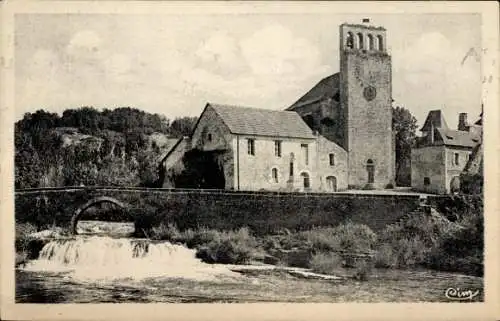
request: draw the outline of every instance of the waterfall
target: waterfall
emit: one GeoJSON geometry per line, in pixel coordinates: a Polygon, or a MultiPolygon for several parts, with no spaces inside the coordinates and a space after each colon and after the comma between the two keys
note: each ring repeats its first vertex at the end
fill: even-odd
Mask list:
{"type": "Polygon", "coordinates": [[[222,265],[213,265],[204,263],[195,257],[196,251],[182,245],[165,242],[154,242],[149,240],[125,238],[114,238],[103,236],[78,236],[74,239],[63,239],[51,241],[44,246],[39,255],[38,259],[28,262],[23,269],[29,271],[67,272],[70,277],[89,280],[114,279],[130,279],[137,280],[154,277],[185,278],[199,280],[209,280],[223,276],[229,276],[233,277],[238,275],[222,265]]]}

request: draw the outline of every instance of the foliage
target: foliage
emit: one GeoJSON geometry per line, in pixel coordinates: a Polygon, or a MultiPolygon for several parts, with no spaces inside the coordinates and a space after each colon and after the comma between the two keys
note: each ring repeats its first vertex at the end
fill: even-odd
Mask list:
{"type": "Polygon", "coordinates": [[[172,123],[170,127],[173,136],[176,137],[191,136],[192,132],[193,131],[196,124],[198,118],[196,117],[179,117],[181,118],[176,118],[172,123]]]}
{"type": "Polygon", "coordinates": [[[343,266],[343,261],[342,257],[338,254],[333,252],[318,252],[312,256],[310,263],[311,270],[317,273],[328,274],[332,274],[339,270],[343,266]]]}
{"type": "Polygon", "coordinates": [[[415,142],[416,137],[417,121],[415,117],[410,112],[410,111],[402,107],[398,106],[392,109],[392,128],[395,138],[395,148],[396,170],[396,184],[402,186],[409,186],[411,183],[411,149],[415,142]]]}
{"type": "Polygon", "coordinates": [[[349,221],[347,222],[332,228],[317,228],[310,230],[301,232],[299,237],[307,242],[312,247],[313,251],[328,251],[351,252],[368,252],[373,249],[377,241],[377,236],[369,227],[363,224],[356,224],[349,221]]]}
{"type": "Polygon", "coordinates": [[[441,270],[458,271],[476,275],[482,275],[484,242],[483,235],[483,221],[482,198],[474,197],[453,196],[444,200],[437,206],[440,212],[433,209],[419,211],[412,213],[396,224],[391,225],[381,232],[374,263],[376,267],[392,268],[396,267],[401,268],[415,266],[425,266],[441,270]]]}
{"type": "Polygon", "coordinates": [[[15,124],[15,188],[29,188],[50,186],[87,185],[129,185],[158,186],[158,163],[162,151],[150,137],[152,133],[171,135],[186,127],[189,120],[178,119],[174,127],[170,126],[168,119],[158,114],[150,114],[140,110],[128,107],[99,111],[92,107],[65,110],[61,116],[41,110],[27,114],[15,124]]]}
{"type": "Polygon", "coordinates": [[[161,224],[157,227],[153,227],[150,233],[150,237],[154,239],[165,240],[186,244],[188,247],[197,249],[197,257],[208,263],[215,263],[238,264],[246,263],[260,254],[256,238],[249,232],[248,228],[241,228],[236,231],[220,231],[211,229],[201,228],[197,230],[188,229],[182,232],[173,224],[161,224]]]}

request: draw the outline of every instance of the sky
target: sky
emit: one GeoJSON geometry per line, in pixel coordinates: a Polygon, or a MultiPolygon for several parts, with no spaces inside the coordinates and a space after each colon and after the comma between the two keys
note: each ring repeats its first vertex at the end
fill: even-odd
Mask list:
{"type": "Polygon", "coordinates": [[[410,110],[421,127],[429,110],[441,108],[450,127],[456,127],[459,112],[468,112],[470,120],[476,120],[481,110],[481,64],[479,56],[471,53],[481,53],[481,16],[470,14],[394,14],[390,15],[370,14],[349,15],[331,14],[211,14],[192,15],[170,14],[143,15],[123,14],[17,14],[15,22],[15,115],[18,120],[26,113],[40,109],[60,113],[66,109],[92,105],[98,109],[128,106],[163,115],[170,119],[183,116],[199,116],[207,102],[228,104],[280,110],[292,104],[323,78],[339,71],[339,25],[345,22],[360,23],[363,18],[370,18],[372,24],[387,28],[387,48],[392,57],[393,102],[410,110]]]}

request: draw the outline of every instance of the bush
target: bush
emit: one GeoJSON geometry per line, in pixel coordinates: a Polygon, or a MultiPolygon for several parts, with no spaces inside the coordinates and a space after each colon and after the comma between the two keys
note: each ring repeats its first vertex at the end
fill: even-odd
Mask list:
{"type": "Polygon", "coordinates": [[[353,278],[359,281],[368,281],[369,278],[372,272],[372,264],[369,262],[365,260],[361,261],[356,262],[356,270],[354,276],[353,274],[353,278]]]}
{"type": "Polygon", "coordinates": [[[37,232],[37,227],[34,225],[30,223],[16,223],[15,226],[15,246],[17,251],[24,251],[28,249],[28,247],[29,243],[32,239],[30,235],[36,232],[37,232]]]}
{"type": "Polygon", "coordinates": [[[164,240],[176,242],[180,240],[181,238],[181,232],[180,232],[175,224],[166,224],[162,222],[159,226],[151,228],[150,235],[149,235],[151,239],[158,240],[164,240]]]}
{"type": "Polygon", "coordinates": [[[482,275],[483,265],[483,216],[481,198],[466,198],[459,196],[454,196],[449,198],[441,200],[437,207],[446,214],[442,214],[431,208],[424,209],[415,212],[395,224],[388,226],[381,234],[380,242],[374,261],[375,266],[388,268],[393,267],[405,267],[421,265],[436,269],[461,272],[477,275],[482,275]],[[454,221],[447,220],[454,217],[454,221]]]}
{"type": "Polygon", "coordinates": [[[302,232],[301,233],[300,237],[308,243],[312,247],[313,251],[323,251],[358,252],[370,252],[375,247],[377,240],[376,234],[367,226],[363,224],[357,224],[350,222],[348,222],[333,228],[320,228],[302,232]]]}
{"type": "Polygon", "coordinates": [[[388,244],[382,244],[379,248],[374,257],[374,263],[375,267],[384,268],[393,268],[398,266],[398,257],[394,250],[392,246],[388,244]]]}
{"type": "Polygon", "coordinates": [[[206,237],[205,241],[209,241],[206,243],[200,243],[197,247],[197,257],[208,263],[239,264],[247,263],[252,259],[260,255],[257,246],[257,241],[249,232],[248,228],[242,228],[237,231],[221,232],[209,230],[199,235],[206,237]]]}
{"type": "Polygon", "coordinates": [[[342,257],[338,254],[333,252],[318,252],[312,256],[310,263],[311,270],[317,273],[327,274],[331,274],[333,273],[343,266],[343,261],[342,257]]]}

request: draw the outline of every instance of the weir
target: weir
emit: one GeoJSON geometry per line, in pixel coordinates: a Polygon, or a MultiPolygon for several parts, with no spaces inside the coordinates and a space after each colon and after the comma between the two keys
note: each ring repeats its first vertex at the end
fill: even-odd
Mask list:
{"type": "Polygon", "coordinates": [[[77,236],[71,239],[56,239],[47,243],[40,252],[38,259],[29,262],[24,266],[23,270],[27,271],[67,273],[72,278],[89,281],[95,280],[124,279],[138,280],[155,277],[180,278],[199,280],[211,280],[218,277],[235,277],[240,275],[221,265],[212,265],[201,262],[195,255],[196,251],[179,244],[174,244],[167,242],[155,242],[145,239],[121,238],[115,238],[100,236],[77,236]]]}

